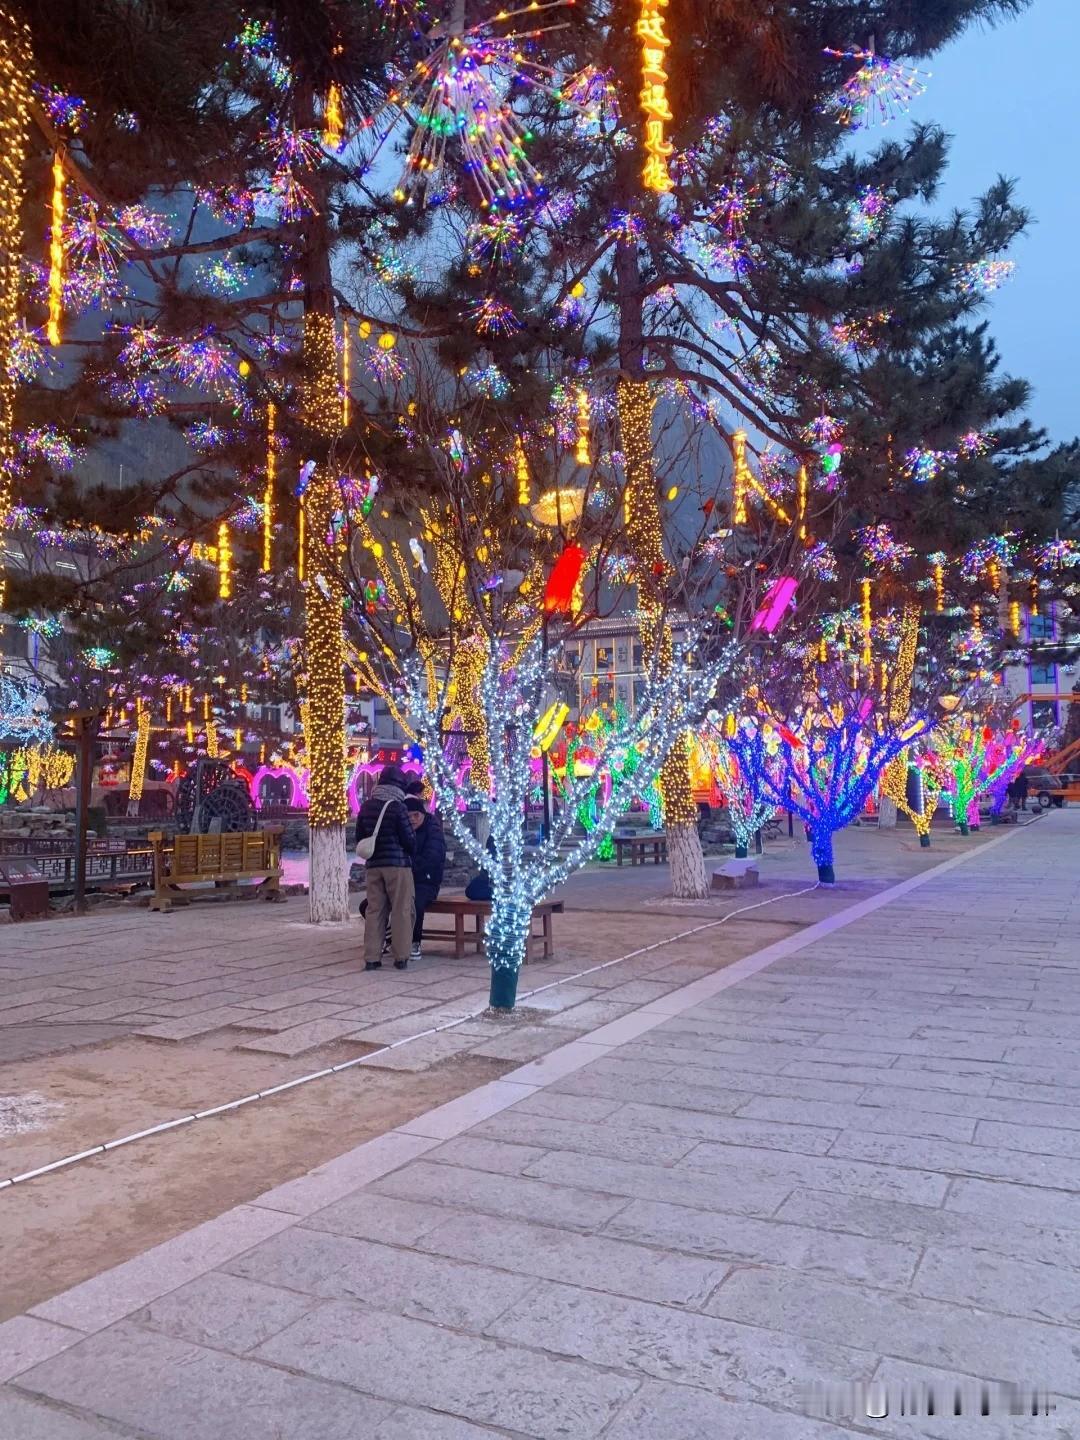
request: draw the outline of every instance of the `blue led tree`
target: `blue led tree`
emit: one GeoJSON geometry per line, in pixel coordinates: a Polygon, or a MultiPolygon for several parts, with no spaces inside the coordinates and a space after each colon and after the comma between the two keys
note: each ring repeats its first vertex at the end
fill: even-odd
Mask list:
{"type": "Polygon", "coordinates": [[[833,835],[859,817],[885,768],[931,727],[930,717],[917,712],[894,721],[885,702],[851,689],[842,670],[837,667],[817,691],[806,693],[793,709],[789,725],[766,711],[741,719],[728,742],[747,781],[765,800],[798,816],[807,828],[820,884],[835,883],[833,835]]]}

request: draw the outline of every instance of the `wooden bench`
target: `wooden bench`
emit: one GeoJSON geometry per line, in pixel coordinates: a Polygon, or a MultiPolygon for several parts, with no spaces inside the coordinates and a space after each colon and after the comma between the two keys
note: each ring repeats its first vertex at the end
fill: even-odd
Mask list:
{"type": "MultiPolygon", "coordinates": [[[[490,902],[469,900],[463,895],[437,898],[425,910],[424,939],[453,939],[455,959],[465,958],[467,941],[472,941],[476,953],[482,953],[484,938],[484,923],[492,908],[490,902]],[[428,928],[428,919],[433,914],[452,915],[454,922],[453,930],[433,930],[428,928]],[[467,932],[465,922],[468,917],[474,917],[474,928],[467,932]]],[[[533,908],[532,922],[540,921],[540,934],[535,933],[531,927],[526,949],[526,964],[531,959],[534,944],[541,941],[543,958],[550,958],[554,953],[552,929],[552,914],[564,912],[563,901],[542,901],[533,908]]]]}
{"type": "Polygon", "coordinates": [[[214,884],[213,898],[235,897],[240,880],[258,880],[263,882],[256,887],[257,897],[270,901],[280,899],[281,858],[280,851],[281,827],[268,827],[262,831],[195,835],[176,835],[168,845],[163,831],[152,832],[147,835],[152,847],[154,891],[149,909],[168,912],[174,903],[188,903],[190,897],[181,895],[179,886],[214,884]]]}
{"type": "Polygon", "coordinates": [[[614,836],[613,840],[616,851],[617,866],[622,867],[624,850],[629,853],[631,865],[646,863],[647,852],[651,847],[654,864],[658,865],[667,860],[668,856],[667,837],[665,833],[628,836],[614,836]]]}

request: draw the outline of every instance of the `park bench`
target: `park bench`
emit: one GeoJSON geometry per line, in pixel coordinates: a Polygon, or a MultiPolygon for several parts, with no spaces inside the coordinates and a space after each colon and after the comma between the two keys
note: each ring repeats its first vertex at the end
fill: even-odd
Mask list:
{"type": "MultiPolygon", "coordinates": [[[[467,942],[473,942],[476,953],[482,953],[484,937],[484,923],[492,908],[490,902],[469,900],[464,895],[440,897],[426,907],[424,921],[424,939],[453,939],[455,959],[465,958],[467,942]],[[453,929],[431,930],[428,926],[428,918],[434,914],[447,915],[454,919],[453,929]],[[474,927],[467,931],[465,922],[468,917],[474,918],[474,927]]],[[[526,949],[526,963],[532,958],[532,949],[536,942],[541,942],[543,959],[554,955],[552,928],[552,914],[564,912],[563,902],[549,900],[538,903],[533,909],[532,923],[540,922],[540,933],[536,934],[530,925],[530,936],[526,949]]]]}
{"type": "Polygon", "coordinates": [[[624,851],[629,853],[631,865],[646,863],[647,852],[651,849],[654,864],[659,865],[668,858],[667,836],[663,833],[642,835],[624,836],[614,835],[613,840],[616,852],[617,866],[622,867],[624,851]]]}
{"type": "Polygon", "coordinates": [[[258,880],[257,897],[272,901],[280,898],[281,859],[280,848],[281,827],[268,827],[262,831],[174,836],[170,845],[163,831],[150,832],[148,837],[153,850],[154,891],[149,909],[168,912],[174,903],[188,903],[189,897],[180,895],[180,887],[188,885],[214,886],[213,898],[227,898],[237,895],[239,881],[258,880]]]}

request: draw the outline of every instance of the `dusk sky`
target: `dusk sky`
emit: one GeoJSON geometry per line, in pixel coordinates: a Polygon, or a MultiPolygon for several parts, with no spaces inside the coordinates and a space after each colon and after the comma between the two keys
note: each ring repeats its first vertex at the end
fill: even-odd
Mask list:
{"type": "Polygon", "coordinates": [[[1036,0],[1021,19],[972,30],[924,65],[932,73],[925,94],[912,102],[911,119],[937,122],[954,138],[938,208],[966,205],[1001,173],[1019,181],[1017,200],[1032,212],[1033,222],[1027,235],[1015,245],[1010,256],[1018,264],[1013,278],[992,297],[988,313],[1005,372],[1028,379],[1035,388],[1030,413],[1034,422],[1047,428],[1054,442],[1080,435],[1080,292],[1073,270],[1080,233],[1080,122],[1076,91],[1075,59],[1080,47],[1080,0],[1036,0]]]}

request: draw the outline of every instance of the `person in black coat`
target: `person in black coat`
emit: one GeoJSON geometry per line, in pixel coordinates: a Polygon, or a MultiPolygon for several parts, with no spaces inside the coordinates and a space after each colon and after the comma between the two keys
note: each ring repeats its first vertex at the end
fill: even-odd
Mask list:
{"type": "Polygon", "coordinates": [[[366,864],[365,971],[381,968],[381,955],[389,928],[396,969],[407,967],[414,920],[414,890],[412,864],[416,846],[412,824],[405,806],[405,777],[396,766],[388,765],[381,772],[379,782],[361,808],[357,820],[356,843],[376,835],[374,852],[366,864]]]}
{"type": "Polygon", "coordinates": [[[413,871],[415,902],[415,917],[410,958],[417,959],[421,956],[424,914],[430,904],[437,896],[442,883],[445,865],[446,849],[441,822],[436,823],[436,816],[427,811],[422,799],[409,795],[405,803],[413,826],[416,847],[413,859],[413,871]]]}
{"type": "MultiPolygon", "coordinates": [[[[493,881],[489,870],[484,868],[471,878],[465,889],[465,897],[470,900],[477,901],[491,902],[493,898],[493,881]]],[[[497,854],[493,838],[489,835],[485,848],[487,853],[493,857],[497,854]]]]}

